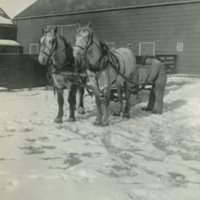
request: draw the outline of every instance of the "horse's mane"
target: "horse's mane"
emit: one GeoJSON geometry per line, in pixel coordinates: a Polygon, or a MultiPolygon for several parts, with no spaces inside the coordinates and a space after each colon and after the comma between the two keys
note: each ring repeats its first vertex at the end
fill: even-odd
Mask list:
{"type": "Polygon", "coordinates": [[[66,47],[72,50],[72,46],[71,45],[63,36],[59,35],[58,34],[59,39],[60,39],[64,42],[65,46],[66,47]]]}
{"type": "Polygon", "coordinates": [[[57,38],[63,42],[64,44],[64,48],[66,53],[67,59],[73,63],[74,63],[73,50],[72,46],[63,36],[59,35],[57,35],[57,38]]]}

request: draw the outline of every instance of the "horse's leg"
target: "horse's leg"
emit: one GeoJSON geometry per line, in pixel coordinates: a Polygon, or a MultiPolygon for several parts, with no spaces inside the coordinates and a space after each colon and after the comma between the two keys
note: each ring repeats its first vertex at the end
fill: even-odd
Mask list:
{"type": "Polygon", "coordinates": [[[110,94],[109,88],[105,88],[103,92],[103,96],[101,100],[101,103],[103,111],[102,113],[103,115],[102,124],[100,125],[104,126],[108,126],[109,124],[109,108],[108,110],[109,106],[110,94]]]}
{"type": "Polygon", "coordinates": [[[122,113],[123,107],[123,101],[122,92],[122,88],[121,84],[118,84],[116,85],[117,89],[117,93],[119,106],[119,110],[113,113],[114,116],[120,116],[121,111],[122,113]]]}
{"type": "Polygon", "coordinates": [[[155,87],[153,84],[152,87],[150,91],[148,103],[147,107],[143,108],[142,109],[146,111],[152,111],[154,109],[155,101],[155,87]]]}
{"type": "Polygon", "coordinates": [[[55,123],[62,123],[63,111],[64,100],[63,93],[63,89],[56,89],[57,95],[58,109],[58,113],[56,118],[55,119],[55,123]]]}
{"type": "Polygon", "coordinates": [[[78,113],[81,114],[85,114],[84,105],[83,99],[84,97],[84,87],[80,86],[78,89],[79,93],[79,100],[78,113]]]}
{"type": "Polygon", "coordinates": [[[162,114],[163,112],[163,102],[164,94],[166,83],[166,76],[165,72],[161,71],[160,70],[157,80],[155,82],[155,105],[152,111],[153,113],[158,114],[162,114]]]}
{"type": "Polygon", "coordinates": [[[125,100],[126,102],[123,114],[123,118],[130,118],[130,92],[129,85],[126,81],[125,88],[125,100]]]}
{"type": "Polygon", "coordinates": [[[68,102],[70,107],[69,108],[69,116],[68,120],[69,122],[73,122],[77,119],[75,119],[74,111],[75,113],[76,99],[76,89],[77,91],[76,85],[72,84],[69,88],[68,98],[68,102]]]}
{"type": "Polygon", "coordinates": [[[94,123],[92,123],[96,126],[100,126],[102,123],[102,115],[101,102],[100,97],[97,95],[95,95],[95,99],[97,111],[96,119],[94,123]]]}

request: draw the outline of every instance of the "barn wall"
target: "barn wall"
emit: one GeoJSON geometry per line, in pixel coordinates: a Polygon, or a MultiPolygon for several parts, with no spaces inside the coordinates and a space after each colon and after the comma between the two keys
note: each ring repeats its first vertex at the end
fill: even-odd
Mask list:
{"type": "Polygon", "coordinates": [[[1,25],[0,23],[0,39],[3,39],[16,40],[16,35],[17,31],[16,30],[16,26],[12,25],[1,25]]]}
{"type": "Polygon", "coordinates": [[[41,35],[41,29],[47,25],[62,24],[71,24],[79,21],[84,24],[90,21],[93,23],[93,27],[97,35],[102,41],[115,42],[116,47],[125,46],[129,43],[132,43],[135,54],[138,54],[138,48],[139,42],[156,42],[156,54],[178,54],[178,59],[177,72],[179,73],[200,74],[200,55],[199,57],[200,49],[200,4],[184,4],[182,5],[175,5],[171,6],[155,7],[136,9],[123,10],[81,14],[52,17],[29,19],[17,21],[18,31],[18,40],[24,47],[25,52],[28,52],[29,48],[29,43],[37,43],[41,35]],[[176,46],[179,42],[184,43],[184,48],[183,52],[176,52],[176,46]]]}

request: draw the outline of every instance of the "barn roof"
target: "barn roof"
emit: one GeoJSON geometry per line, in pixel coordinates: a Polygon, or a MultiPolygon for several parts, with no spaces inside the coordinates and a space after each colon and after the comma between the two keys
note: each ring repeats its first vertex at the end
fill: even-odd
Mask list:
{"type": "Polygon", "coordinates": [[[13,24],[12,21],[4,11],[1,7],[0,10],[0,24],[10,24],[8,25],[13,24]]]}
{"type": "Polygon", "coordinates": [[[20,46],[20,45],[17,41],[5,39],[0,39],[0,46],[20,46]]]}
{"type": "Polygon", "coordinates": [[[130,7],[148,6],[155,5],[161,5],[171,3],[183,3],[200,2],[199,0],[83,0],[37,0],[37,1],[20,13],[16,16],[15,15],[15,19],[20,18],[32,17],[57,15],[58,14],[67,14],[80,12],[97,11],[107,9],[112,9],[130,7]]]}

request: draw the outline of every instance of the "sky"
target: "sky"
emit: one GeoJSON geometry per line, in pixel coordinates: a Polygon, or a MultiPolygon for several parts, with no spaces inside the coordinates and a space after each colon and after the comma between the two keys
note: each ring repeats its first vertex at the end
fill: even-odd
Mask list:
{"type": "Polygon", "coordinates": [[[38,0],[0,0],[0,8],[2,8],[6,13],[9,17],[13,18],[15,16],[30,5],[36,1],[38,0]]]}

